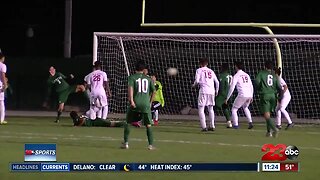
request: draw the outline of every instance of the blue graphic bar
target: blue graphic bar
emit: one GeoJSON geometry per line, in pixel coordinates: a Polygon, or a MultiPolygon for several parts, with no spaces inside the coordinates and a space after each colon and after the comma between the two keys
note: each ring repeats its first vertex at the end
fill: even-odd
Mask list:
{"type": "Polygon", "coordinates": [[[259,163],[55,163],[47,162],[45,163],[14,163],[10,164],[10,170],[13,172],[27,172],[31,171],[48,172],[83,172],[98,171],[103,172],[118,171],[127,172],[131,171],[135,172],[152,171],[230,171],[239,172],[243,171],[248,172],[250,171],[255,172],[259,171],[259,163]]]}

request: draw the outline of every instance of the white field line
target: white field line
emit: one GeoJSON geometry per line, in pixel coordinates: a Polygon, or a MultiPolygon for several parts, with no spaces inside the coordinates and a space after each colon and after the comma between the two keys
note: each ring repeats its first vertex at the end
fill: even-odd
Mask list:
{"type": "MultiPolygon", "coordinates": [[[[105,136],[76,136],[72,134],[68,135],[49,134],[35,133],[14,133],[6,131],[2,132],[0,132],[0,138],[6,139],[6,138],[27,139],[41,139],[56,140],[60,139],[64,140],[79,141],[83,141],[83,139],[89,139],[95,141],[119,141],[119,142],[123,140],[122,138],[116,138],[105,136]]],[[[244,147],[249,147],[260,148],[261,146],[262,145],[246,144],[235,144],[216,142],[187,141],[179,140],[172,140],[166,139],[168,140],[155,140],[156,142],[167,143],[191,144],[212,145],[223,146],[244,147]]],[[[299,146],[299,149],[313,150],[320,151],[320,147],[303,147],[299,146]]],[[[142,142],[147,141],[144,139],[136,138],[132,138],[129,140],[134,141],[142,142]]]]}

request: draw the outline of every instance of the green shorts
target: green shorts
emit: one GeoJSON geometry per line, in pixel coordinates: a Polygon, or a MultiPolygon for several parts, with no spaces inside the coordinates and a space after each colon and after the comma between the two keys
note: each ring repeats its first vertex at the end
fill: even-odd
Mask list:
{"type": "Polygon", "coordinates": [[[151,110],[146,113],[142,113],[140,112],[134,111],[129,107],[128,107],[126,115],[126,122],[130,124],[130,123],[135,122],[142,120],[144,125],[154,124],[153,123],[151,114],[151,110]]]}
{"type": "Polygon", "coordinates": [[[274,112],[277,104],[276,95],[274,94],[261,94],[260,97],[260,112],[263,114],[267,112],[271,112],[270,113],[274,112]]]}
{"type": "Polygon", "coordinates": [[[217,97],[216,95],[215,102],[215,106],[218,108],[222,108],[222,106],[224,103],[227,97],[226,96],[218,95],[217,97]]]}
{"type": "Polygon", "coordinates": [[[68,97],[71,93],[75,93],[76,89],[77,86],[75,84],[74,86],[70,86],[66,89],[60,92],[58,92],[58,102],[59,104],[64,103],[67,101],[68,97]]]}

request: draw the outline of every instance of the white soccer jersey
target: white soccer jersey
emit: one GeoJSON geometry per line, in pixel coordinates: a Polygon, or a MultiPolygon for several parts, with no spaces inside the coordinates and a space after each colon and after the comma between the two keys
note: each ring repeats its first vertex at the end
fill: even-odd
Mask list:
{"type": "Polygon", "coordinates": [[[200,89],[199,93],[206,94],[210,94],[214,95],[216,91],[217,93],[219,89],[219,82],[215,73],[214,72],[214,71],[207,67],[203,67],[198,69],[197,68],[196,72],[194,85],[199,84],[200,88],[200,89]]]}
{"type": "Polygon", "coordinates": [[[237,87],[238,95],[238,97],[253,97],[253,85],[249,75],[243,71],[242,70],[238,70],[236,74],[233,77],[230,87],[229,92],[228,90],[227,100],[230,98],[235,88],[236,87],[237,87]]]}
{"type": "Polygon", "coordinates": [[[0,83],[1,89],[4,82],[2,82],[2,76],[1,78],[2,74],[2,73],[6,73],[7,69],[6,65],[4,63],[0,62],[0,73],[1,71],[0,76],[0,83]]]}
{"type": "Polygon", "coordinates": [[[90,74],[86,76],[84,80],[86,81],[89,86],[90,84],[91,92],[94,93],[98,93],[105,92],[104,86],[104,82],[108,81],[107,80],[107,74],[104,72],[100,70],[96,70],[90,73],[90,74]]]}
{"type": "MultiPolygon", "coordinates": [[[[283,78],[281,77],[279,77],[280,83],[282,90],[284,90],[284,86],[286,86],[287,85],[283,78]]],[[[291,97],[291,95],[289,91],[289,89],[287,89],[283,95],[283,98],[287,97],[291,97]]]]}

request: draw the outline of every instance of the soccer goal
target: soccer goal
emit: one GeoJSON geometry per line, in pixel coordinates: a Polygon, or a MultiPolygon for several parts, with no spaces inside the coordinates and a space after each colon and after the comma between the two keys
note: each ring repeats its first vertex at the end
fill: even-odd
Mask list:
{"type": "MultiPolygon", "coordinates": [[[[198,91],[190,88],[194,80],[195,70],[199,67],[198,63],[199,59],[205,57],[209,59],[209,65],[219,76],[220,66],[224,61],[230,64],[230,72],[234,73],[234,61],[244,61],[244,70],[250,75],[253,80],[259,70],[263,69],[265,60],[273,60],[276,66],[283,66],[283,77],[287,83],[292,95],[292,99],[287,110],[298,118],[312,119],[316,121],[320,120],[320,69],[320,35],[263,35],[193,34],[165,34],[123,33],[114,33],[96,32],[94,35],[93,53],[94,61],[99,60],[103,63],[103,69],[107,72],[113,94],[110,100],[110,111],[116,113],[125,113],[127,104],[127,76],[134,73],[134,63],[138,60],[145,60],[148,64],[151,72],[158,74],[158,80],[162,83],[165,102],[165,106],[161,113],[166,114],[180,114],[182,109],[186,107],[197,108],[197,101],[198,91]],[[167,69],[170,67],[178,68],[179,72],[177,76],[167,76],[167,69]],[[275,37],[281,51],[281,62],[278,57],[274,42],[275,37]]],[[[258,97],[255,93],[254,102],[250,107],[253,115],[260,115],[258,109],[258,97]]],[[[218,111],[218,115],[223,113],[218,111]]]]}

